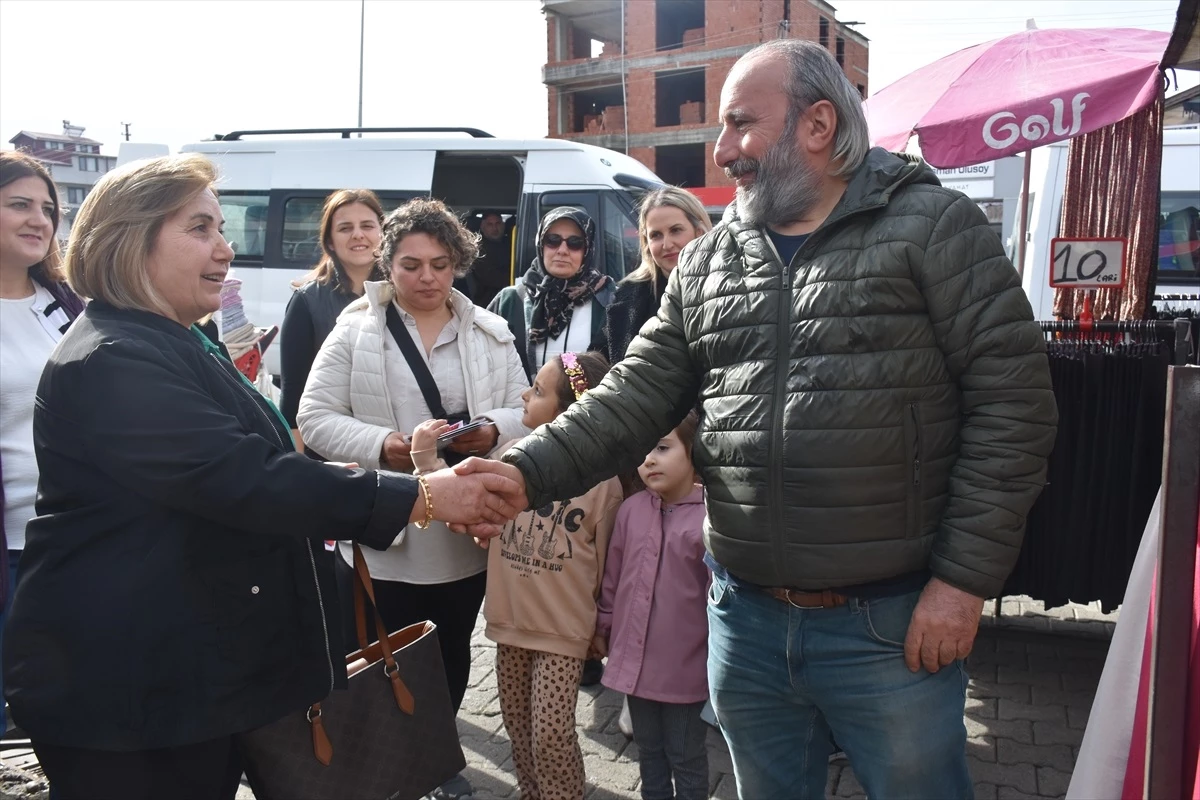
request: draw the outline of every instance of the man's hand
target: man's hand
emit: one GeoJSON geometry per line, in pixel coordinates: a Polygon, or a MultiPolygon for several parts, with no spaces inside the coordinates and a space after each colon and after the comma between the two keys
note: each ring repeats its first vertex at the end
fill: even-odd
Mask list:
{"type": "MultiPolygon", "coordinates": [[[[503,478],[509,483],[514,484],[518,487],[515,495],[510,499],[515,510],[504,521],[513,519],[528,507],[524,476],[515,466],[500,461],[478,458],[469,458],[450,468],[452,472],[458,475],[483,477],[487,475],[503,478]]],[[[454,532],[474,534],[479,538],[490,538],[499,534],[503,528],[502,523],[493,532],[483,537],[476,533],[473,525],[453,522],[449,526],[454,532]]],[[[488,520],[489,525],[495,522],[488,520]]]]}
{"type": "Polygon", "coordinates": [[[412,472],[413,466],[410,454],[411,450],[411,444],[401,432],[392,432],[385,439],[381,449],[380,456],[381,465],[390,470],[402,472],[412,472]]]}
{"type": "Polygon", "coordinates": [[[922,592],[911,619],[904,646],[905,663],[912,672],[917,672],[922,666],[931,673],[936,673],[941,667],[967,657],[972,649],[983,607],[984,599],[954,587],[935,577],[930,580],[922,592]]]}
{"type": "MultiPolygon", "coordinates": [[[[433,518],[449,523],[456,532],[468,533],[482,540],[499,535],[507,521],[512,519],[524,509],[526,502],[523,486],[508,476],[492,471],[468,467],[462,470],[458,468],[481,459],[468,459],[454,469],[444,469],[426,475],[433,506],[433,518]]],[[[416,519],[423,519],[426,512],[422,496],[414,508],[413,515],[416,519]]]]}
{"type": "Polygon", "coordinates": [[[499,436],[498,429],[494,424],[489,424],[471,431],[453,439],[448,445],[448,449],[463,455],[483,455],[491,451],[496,445],[499,436]]]}

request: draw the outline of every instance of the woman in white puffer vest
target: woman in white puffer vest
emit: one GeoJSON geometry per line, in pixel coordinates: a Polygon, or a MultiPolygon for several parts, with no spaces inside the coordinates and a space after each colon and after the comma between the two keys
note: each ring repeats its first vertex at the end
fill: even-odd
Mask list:
{"type": "MultiPolygon", "coordinates": [[[[485,456],[499,443],[525,436],[521,395],[529,383],[507,321],[475,305],[451,285],[476,260],[478,236],[467,231],[441,201],[416,198],[389,214],[384,222],[378,262],[391,280],[364,283],[365,294],[345,308],[314,361],[299,407],[298,422],[306,446],[331,461],[356,462],[364,468],[412,471],[410,436],[415,427],[428,419],[488,423],[451,441],[443,455],[450,463],[469,455],[485,456]]],[[[429,618],[436,624],[452,700],[457,710],[465,693],[470,667],[470,639],[485,592],[487,553],[468,538],[453,533],[435,521],[425,530],[410,525],[387,551],[365,553],[380,611],[389,631],[429,618]]],[[[356,648],[351,602],[344,602],[348,651],[356,648]]],[[[455,797],[470,790],[461,777],[440,796],[455,797]]],[[[352,551],[343,544],[337,567],[348,572],[352,551]]]]}

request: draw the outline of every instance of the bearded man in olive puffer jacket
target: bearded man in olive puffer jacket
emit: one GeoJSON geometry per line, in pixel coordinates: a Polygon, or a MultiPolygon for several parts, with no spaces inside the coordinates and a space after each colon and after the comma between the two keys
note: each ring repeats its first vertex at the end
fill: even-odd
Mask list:
{"type": "Polygon", "coordinates": [[[1028,511],[1042,488],[1057,421],[1043,337],[1011,264],[977,206],[962,194],[943,188],[921,160],[869,148],[859,97],[827,50],[808,42],[781,39],[753,50],[734,65],[721,96],[722,131],[714,158],[738,184],[735,214],[684,250],[658,311],[603,383],[505,455],[525,482],[532,507],[580,494],[599,481],[632,467],[699,402],[704,412],[693,455],[707,488],[706,544],[715,574],[710,599],[709,675],[714,708],[730,747],[741,798],[823,798],[831,732],[871,797],[969,797],[974,793],[965,758],[963,660],[971,650],[984,598],[998,594],[1018,555],[1028,511]]]}

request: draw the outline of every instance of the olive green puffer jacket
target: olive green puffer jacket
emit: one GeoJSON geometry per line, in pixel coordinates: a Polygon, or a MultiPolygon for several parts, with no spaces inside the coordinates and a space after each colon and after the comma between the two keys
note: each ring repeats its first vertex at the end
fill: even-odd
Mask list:
{"type": "Polygon", "coordinates": [[[693,458],[707,487],[706,545],[716,560],[741,579],[764,585],[820,590],[884,579],[927,567],[944,581],[982,597],[998,594],[1018,555],[1028,511],[1042,488],[1058,421],[1042,334],[1014,270],[975,202],[941,186],[924,162],[874,148],[851,180],[841,202],[785,267],[762,232],[731,219],[688,246],[671,276],[659,313],[633,342],[624,361],[553,424],[539,429],[505,456],[523,471],[532,505],[579,494],[602,479],[631,467],[700,400],[704,413],[693,458]]]}

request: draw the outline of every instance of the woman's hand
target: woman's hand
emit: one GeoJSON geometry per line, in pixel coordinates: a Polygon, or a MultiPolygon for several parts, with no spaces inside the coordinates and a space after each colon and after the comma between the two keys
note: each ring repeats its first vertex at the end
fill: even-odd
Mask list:
{"type": "Polygon", "coordinates": [[[398,432],[393,432],[385,438],[380,454],[381,465],[393,471],[411,472],[413,468],[412,460],[410,455],[412,448],[404,435],[398,432]]]}
{"type": "Polygon", "coordinates": [[[499,435],[497,425],[489,424],[462,435],[452,440],[448,447],[455,452],[464,455],[484,455],[492,450],[496,446],[499,435]]]}
{"type": "Polygon", "coordinates": [[[427,420],[416,427],[412,434],[410,444],[410,452],[423,452],[436,449],[437,437],[448,431],[449,426],[445,420],[427,420]]]}
{"type": "MultiPolygon", "coordinates": [[[[523,487],[509,477],[490,471],[471,472],[460,474],[451,469],[444,469],[425,475],[433,505],[432,518],[454,525],[457,531],[468,533],[479,539],[488,539],[500,534],[506,522],[525,509],[527,501],[523,487]]],[[[413,509],[411,523],[426,519],[425,496],[421,492],[413,509]]]]}

